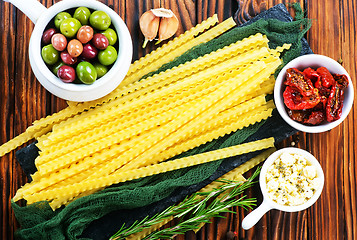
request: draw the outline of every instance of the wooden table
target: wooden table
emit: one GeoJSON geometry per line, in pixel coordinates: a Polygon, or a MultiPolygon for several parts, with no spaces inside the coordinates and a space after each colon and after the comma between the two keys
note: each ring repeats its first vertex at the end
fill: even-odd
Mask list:
{"type": "MultiPolygon", "coordinates": [[[[343,124],[328,132],[319,134],[308,134],[300,133],[285,141],[284,146],[295,145],[301,148],[306,149],[319,158],[325,174],[325,185],[321,198],[308,210],[296,213],[286,213],[273,210],[264,216],[262,220],[251,230],[245,231],[240,227],[241,221],[247,213],[240,209],[233,209],[238,214],[228,214],[226,219],[216,219],[196,234],[192,233],[177,237],[177,239],[227,239],[227,231],[233,231],[239,236],[234,239],[357,239],[357,194],[356,185],[357,145],[356,141],[357,129],[355,125],[357,114],[357,108],[355,104],[350,114],[343,124]]],[[[28,46],[33,26],[32,22],[23,14],[8,3],[0,1],[0,40],[1,44],[0,57],[0,144],[4,143],[24,131],[35,120],[58,111],[66,106],[66,102],[53,96],[44,89],[34,77],[28,59],[28,46]]],[[[313,20],[313,25],[307,35],[308,42],[315,53],[324,54],[336,60],[342,60],[344,66],[350,74],[356,87],[357,55],[357,1],[353,0],[299,0],[309,18],[313,20]]],[[[246,12],[258,11],[282,2],[286,4],[296,1],[266,0],[246,1],[242,1],[240,5],[234,0],[123,0],[101,0],[116,11],[125,21],[131,33],[134,44],[134,60],[146,54],[154,48],[152,43],[144,50],[140,47],[143,39],[138,26],[139,16],[148,9],[162,7],[173,9],[181,23],[177,35],[218,12],[220,21],[229,17],[240,7],[246,12]]],[[[18,188],[25,183],[26,179],[14,157],[14,151],[0,159],[1,217],[1,239],[13,239],[14,232],[18,227],[9,203],[18,188]]],[[[247,195],[257,197],[261,202],[261,195],[257,186],[249,191],[247,195]]],[[[47,7],[58,1],[40,0],[47,7]]]]}

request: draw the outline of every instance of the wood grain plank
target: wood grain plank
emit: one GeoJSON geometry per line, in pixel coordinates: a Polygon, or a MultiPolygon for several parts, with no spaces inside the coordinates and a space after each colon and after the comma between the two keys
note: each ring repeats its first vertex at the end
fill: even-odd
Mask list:
{"type": "MultiPolygon", "coordinates": [[[[1,110],[0,119],[1,125],[0,140],[0,144],[5,142],[14,137],[14,114],[13,110],[14,104],[14,88],[15,66],[16,57],[15,52],[16,11],[9,3],[0,2],[0,15],[2,20],[0,24],[0,40],[1,46],[7,46],[0,48],[0,64],[1,68],[0,75],[0,112],[1,110]]],[[[13,233],[16,227],[13,215],[9,207],[9,198],[13,192],[12,184],[20,182],[17,178],[17,174],[14,173],[12,167],[15,163],[13,153],[11,153],[0,159],[0,168],[1,210],[0,217],[2,224],[0,238],[3,239],[13,239],[13,233]]]]}
{"type": "MultiPolygon", "coordinates": [[[[14,90],[13,90],[15,98],[13,112],[14,110],[14,115],[13,119],[14,123],[14,136],[21,134],[36,119],[41,118],[37,114],[39,110],[33,110],[36,109],[41,109],[45,105],[36,104],[36,101],[29,101],[29,99],[33,99],[40,100],[41,91],[41,87],[32,73],[29,61],[28,52],[29,41],[34,25],[21,11],[16,10],[16,35],[15,44],[16,44],[15,51],[15,66],[14,66],[16,73],[14,79],[14,90]]],[[[10,162],[9,169],[12,173],[10,177],[10,185],[9,194],[7,199],[8,203],[19,187],[25,184],[27,180],[23,174],[20,166],[13,157],[10,162]]],[[[12,233],[18,226],[12,211],[9,206],[9,210],[11,214],[9,219],[10,229],[12,233]]],[[[45,111],[41,116],[45,116],[45,111]]],[[[45,91],[42,87],[43,94],[45,91]]]]}
{"type": "MultiPolygon", "coordinates": [[[[297,213],[285,213],[273,210],[264,216],[253,229],[244,232],[240,225],[242,220],[249,212],[239,208],[232,209],[238,214],[227,214],[225,219],[212,219],[212,224],[206,225],[196,234],[190,232],[175,239],[226,239],[228,230],[237,232],[237,239],[357,239],[357,219],[356,160],[357,144],[355,138],[357,131],[355,124],[357,107],[355,103],[349,116],[342,125],[326,133],[318,134],[308,134],[300,133],[286,140],[280,147],[293,145],[308,150],[319,159],[325,172],[326,181],[324,191],[317,203],[307,210],[297,213]]],[[[3,143],[20,133],[35,120],[64,108],[66,103],[48,93],[37,81],[33,75],[29,64],[27,47],[34,24],[10,4],[0,1],[0,43],[8,48],[0,48],[0,84],[0,143],[3,143]]],[[[357,5],[355,0],[308,1],[301,0],[297,1],[307,10],[307,16],[313,20],[313,26],[306,36],[314,52],[330,56],[335,59],[342,59],[344,66],[351,75],[356,87],[357,57],[357,42],[356,38],[357,24],[357,5]]],[[[181,24],[177,35],[209,17],[214,13],[218,13],[220,21],[229,17],[237,6],[237,1],[211,0],[119,0],[100,0],[104,3],[112,7],[125,21],[133,38],[134,52],[134,61],[157,47],[152,43],[145,49],[141,48],[143,37],[138,26],[139,16],[150,8],[163,7],[172,9],[179,18],[181,24]]],[[[16,163],[14,155],[11,153],[0,159],[1,216],[2,228],[0,239],[13,239],[13,233],[17,227],[9,202],[18,187],[24,183],[25,179],[20,168],[16,163]]],[[[287,4],[296,1],[284,0],[272,0],[260,1],[256,0],[247,5],[247,11],[257,10],[257,3],[266,2],[268,7],[281,3],[287,4]]],[[[247,192],[248,197],[256,197],[259,204],[263,200],[258,186],[257,184],[247,192]]],[[[61,0],[42,0],[43,5],[49,6],[61,0]]],[[[293,15],[293,9],[288,9],[293,15]]]]}
{"type": "Polygon", "coordinates": [[[13,96],[15,68],[14,69],[15,61],[15,27],[14,25],[15,21],[13,16],[14,10],[9,3],[0,2],[1,11],[0,14],[2,20],[0,24],[0,39],[2,46],[9,46],[5,48],[0,48],[0,62],[1,66],[0,77],[2,79],[0,82],[0,110],[2,114],[0,114],[1,131],[0,134],[0,144],[4,143],[13,137],[12,129],[13,125],[12,119],[13,119],[11,108],[13,106],[14,94],[13,96]]]}
{"type": "MultiPolygon", "coordinates": [[[[347,239],[357,239],[357,214],[356,210],[357,204],[356,178],[357,174],[356,165],[356,154],[357,144],[355,138],[357,134],[356,120],[357,108],[355,103],[350,114],[343,124],[343,129],[342,133],[343,137],[342,147],[344,151],[342,156],[343,162],[343,191],[344,199],[343,199],[345,208],[344,215],[345,231],[347,239]]],[[[343,65],[349,73],[354,85],[354,89],[356,89],[357,80],[357,39],[356,35],[357,27],[357,5],[356,1],[342,1],[342,4],[340,1],[340,12],[341,20],[340,25],[341,33],[340,37],[341,51],[341,58],[343,61],[343,65]]],[[[354,101],[356,102],[357,97],[355,93],[354,101]]],[[[336,160],[340,162],[341,158],[336,160]]]]}
{"type": "MultiPolygon", "coordinates": [[[[327,133],[308,136],[313,144],[312,149],[313,154],[319,159],[325,173],[325,188],[320,199],[315,207],[321,210],[323,215],[319,218],[315,218],[316,221],[311,222],[311,235],[315,236],[319,239],[329,238],[338,239],[345,239],[345,230],[353,226],[346,227],[345,216],[345,203],[349,204],[349,199],[346,201],[345,193],[351,191],[344,185],[349,182],[344,182],[346,174],[345,170],[348,159],[346,156],[349,147],[345,140],[346,137],[353,132],[349,131],[347,126],[349,120],[327,133]],[[325,225],[323,229],[317,226],[325,225]]],[[[317,20],[308,34],[309,41],[314,52],[326,55],[336,60],[340,59],[342,53],[349,52],[342,48],[343,37],[341,34],[342,29],[346,26],[342,21],[343,17],[342,11],[349,8],[341,7],[339,1],[329,1],[326,5],[326,2],[318,1],[319,8],[308,2],[308,16],[317,20]],[[335,8],[335,12],[330,10],[335,8]]],[[[353,113],[349,118],[353,117],[353,113]]],[[[347,71],[351,72],[349,68],[347,71]]]]}
{"type": "Polygon", "coordinates": [[[234,15],[234,14],[236,10],[236,3],[232,1],[208,0],[210,1],[204,0],[202,1],[197,1],[196,5],[197,7],[197,23],[199,23],[210,17],[215,14],[219,15],[218,16],[219,22],[221,22],[226,19],[234,15]]]}

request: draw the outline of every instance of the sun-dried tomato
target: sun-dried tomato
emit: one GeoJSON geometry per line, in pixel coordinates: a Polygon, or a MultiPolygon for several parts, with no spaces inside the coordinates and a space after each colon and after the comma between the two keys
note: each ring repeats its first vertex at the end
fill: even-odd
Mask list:
{"type": "Polygon", "coordinates": [[[322,85],[322,82],[321,77],[316,71],[309,67],[310,68],[306,68],[303,72],[304,75],[311,80],[315,87],[316,88],[318,89],[320,96],[320,100],[323,104],[323,106],[325,106],[330,93],[330,89],[322,85]]]}
{"type": "Polygon", "coordinates": [[[331,90],[330,95],[327,101],[326,108],[326,117],[327,121],[331,122],[337,120],[341,117],[343,105],[344,95],[344,90],[342,89],[340,84],[336,83],[335,84],[331,90]]]}
{"type": "Polygon", "coordinates": [[[289,109],[287,113],[288,113],[289,116],[292,120],[300,122],[304,122],[304,121],[308,116],[308,112],[304,110],[291,110],[289,109]]]}
{"type": "Polygon", "coordinates": [[[317,125],[321,123],[325,120],[325,115],[323,111],[321,110],[317,111],[312,111],[307,120],[306,118],[304,121],[305,124],[313,125],[317,125]]]}
{"type": "Polygon", "coordinates": [[[320,76],[316,71],[309,67],[310,68],[306,68],[303,72],[303,74],[304,74],[306,78],[310,79],[315,86],[316,88],[316,82],[320,82],[321,81],[321,77],[320,76]]]}
{"type": "Polygon", "coordinates": [[[315,108],[307,110],[288,110],[288,114],[291,119],[295,121],[303,123],[309,125],[317,125],[321,123],[325,120],[325,114],[323,109],[318,110],[316,107],[315,108]]]}
{"type": "MultiPolygon", "coordinates": [[[[320,102],[312,109],[311,110],[313,111],[324,110],[325,108],[324,104],[320,99],[320,102]]],[[[327,99],[326,100],[327,102],[327,99]]]]}
{"type": "Polygon", "coordinates": [[[322,86],[316,88],[320,91],[319,92],[320,95],[326,97],[327,99],[330,94],[330,89],[325,87],[321,85],[322,86]]]}
{"type": "Polygon", "coordinates": [[[287,75],[285,83],[285,85],[296,88],[302,96],[308,96],[315,95],[314,91],[314,87],[310,79],[305,77],[305,75],[297,69],[295,68],[291,68],[287,69],[287,75]]]}
{"type": "Polygon", "coordinates": [[[347,76],[343,74],[333,74],[333,76],[335,80],[340,86],[341,89],[344,89],[348,87],[349,82],[347,76]]]}
{"type": "MultiPolygon", "coordinates": [[[[321,77],[321,83],[324,87],[328,88],[334,85],[335,84],[335,80],[332,75],[328,70],[328,69],[324,67],[321,67],[316,70],[316,71],[321,77]]],[[[315,87],[317,87],[316,84],[315,87]]]]}
{"type": "Polygon", "coordinates": [[[318,94],[314,92],[314,94],[309,96],[305,96],[301,95],[299,91],[295,88],[288,86],[287,86],[283,94],[284,102],[287,107],[292,110],[299,110],[310,109],[314,107],[320,102],[320,98],[318,94]]]}
{"type": "Polygon", "coordinates": [[[327,101],[328,99],[328,95],[327,97],[325,96],[320,95],[320,101],[323,106],[324,110],[326,107],[327,101]]]}
{"type": "Polygon", "coordinates": [[[330,122],[334,121],[340,118],[342,112],[344,96],[344,91],[348,86],[349,81],[346,75],[340,74],[332,74],[324,67],[319,67],[316,71],[310,67],[301,72],[295,68],[291,68],[287,70],[287,76],[284,84],[287,85],[283,94],[284,102],[288,110],[288,115],[294,120],[309,125],[316,125],[321,123],[326,120],[330,122]]]}

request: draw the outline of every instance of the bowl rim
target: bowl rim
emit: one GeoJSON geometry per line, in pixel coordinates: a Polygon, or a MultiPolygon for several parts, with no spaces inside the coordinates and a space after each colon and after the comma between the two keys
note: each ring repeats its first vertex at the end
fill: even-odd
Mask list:
{"type": "Polygon", "coordinates": [[[319,198],[322,192],[324,185],[324,173],[321,166],[319,162],[312,154],[305,150],[299,148],[291,147],[287,147],[276,151],[269,156],[265,161],[262,167],[259,178],[259,183],[264,199],[268,205],[274,209],[276,209],[287,212],[295,212],[303,210],[313,205],[319,198]],[[279,156],[284,152],[298,154],[304,156],[311,165],[315,166],[317,170],[317,174],[321,181],[321,183],[319,187],[313,196],[309,200],[304,203],[300,205],[294,206],[289,206],[281,205],[277,203],[270,199],[267,193],[266,182],[266,174],[268,169],[279,156]]]}
{"type": "MultiPolygon", "coordinates": [[[[274,88],[274,101],[277,109],[281,117],[291,126],[298,130],[309,133],[319,133],[324,132],[330,130],[334,128],[343,122],[348,115],[352,107],[354,99],[354,90],[352,81],[350,76],[344,67],[337,62],[333,59],[327,56],[318,54],[307,54],[298,57],[292,60],[283,67],[277,76],[274,88]],[[311,60],[312,58],[316,60],[315,66],[322,66],[319,61],[327,63],[339,69],[339,71],[331,71],[334,73],[345,74],[349,80],[349,84],[345,92],[345,96],[348,96],[349,101],[347,102],[345,97],[341,118],[335,121],[331,122],[327,122],[321,125],[311,126],[305,125],[293,120],[288,116],[282,95],[283,83],[286,73],[286,69],[293,67],[297,67],[300,71],[302,68],[313,67],[307,63],[303,62],[308,59],[311,60]]],[[[325,67],[330,70],[328,65],[323,67],[325,67]]]]}
{"type": "Polygon", "coordinates": [[[74,1],[68,0],[64,0],[57,3],[48,8],[36,23],[30,39],[29,50],[30,63],[36,77],[43,86],[54,95],[67,100],[78,101],[88,101],[97,99],[106,95],[116,88],[124,78],[130,66],[132,58],[132,40],[128,28],[118,14],[106,5],[95,0],[78,0],[74,1]],[[84,6],[94,10],[101,10],[106,12],[111,17],[112,23],[117,33],[118,37],[117,43],[119,46],[117,59],[105,76],[98,79],[91,85],[82,84],[64,83],[56,76],[51,71],[44,62],[41,56],[41,39],[43,32],[50,21],[54,18],[57,13],[73,8],[79,7],[80,6],[84,6]]]}

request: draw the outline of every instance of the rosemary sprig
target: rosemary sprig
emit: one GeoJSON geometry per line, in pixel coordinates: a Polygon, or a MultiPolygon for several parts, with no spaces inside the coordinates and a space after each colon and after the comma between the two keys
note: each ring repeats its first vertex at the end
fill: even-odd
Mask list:
{"type": "Polygon", "coordinates": [[[246,199],[246,196],[236,199],[237,196],[243,193],[245,189],[251,187],[254,183],[253,181],[259,173],[260,169],[257,169],[253,175],[245,182],[242,183],[230,180],[222,180],[218,181],[223,183],[221,186],[209,192],[198,192],[188,197],[183,201],[177,205],[171,206],[162,212],[157,214],[150,218],[146,216],[143,220],[134,222],[130,227],[126,228],[124,224],[115,235],[113,235],[109,240],[115,240],[124,239],[132,234],[137,233],[158,223],[169,217],[180,218],[181,220],[176,226],[156,231],[143,238],[152,240],[159,239],[170,239],[177,235],[183,234],[188,231],[198,229],[201,223],[209,223],[211,218],[218,217],[223,217],[219,214],[230,212],[229,208],[236,206],[243,207],[244,209],[251,208],[255,205],[256,199],[246,199]]]}

